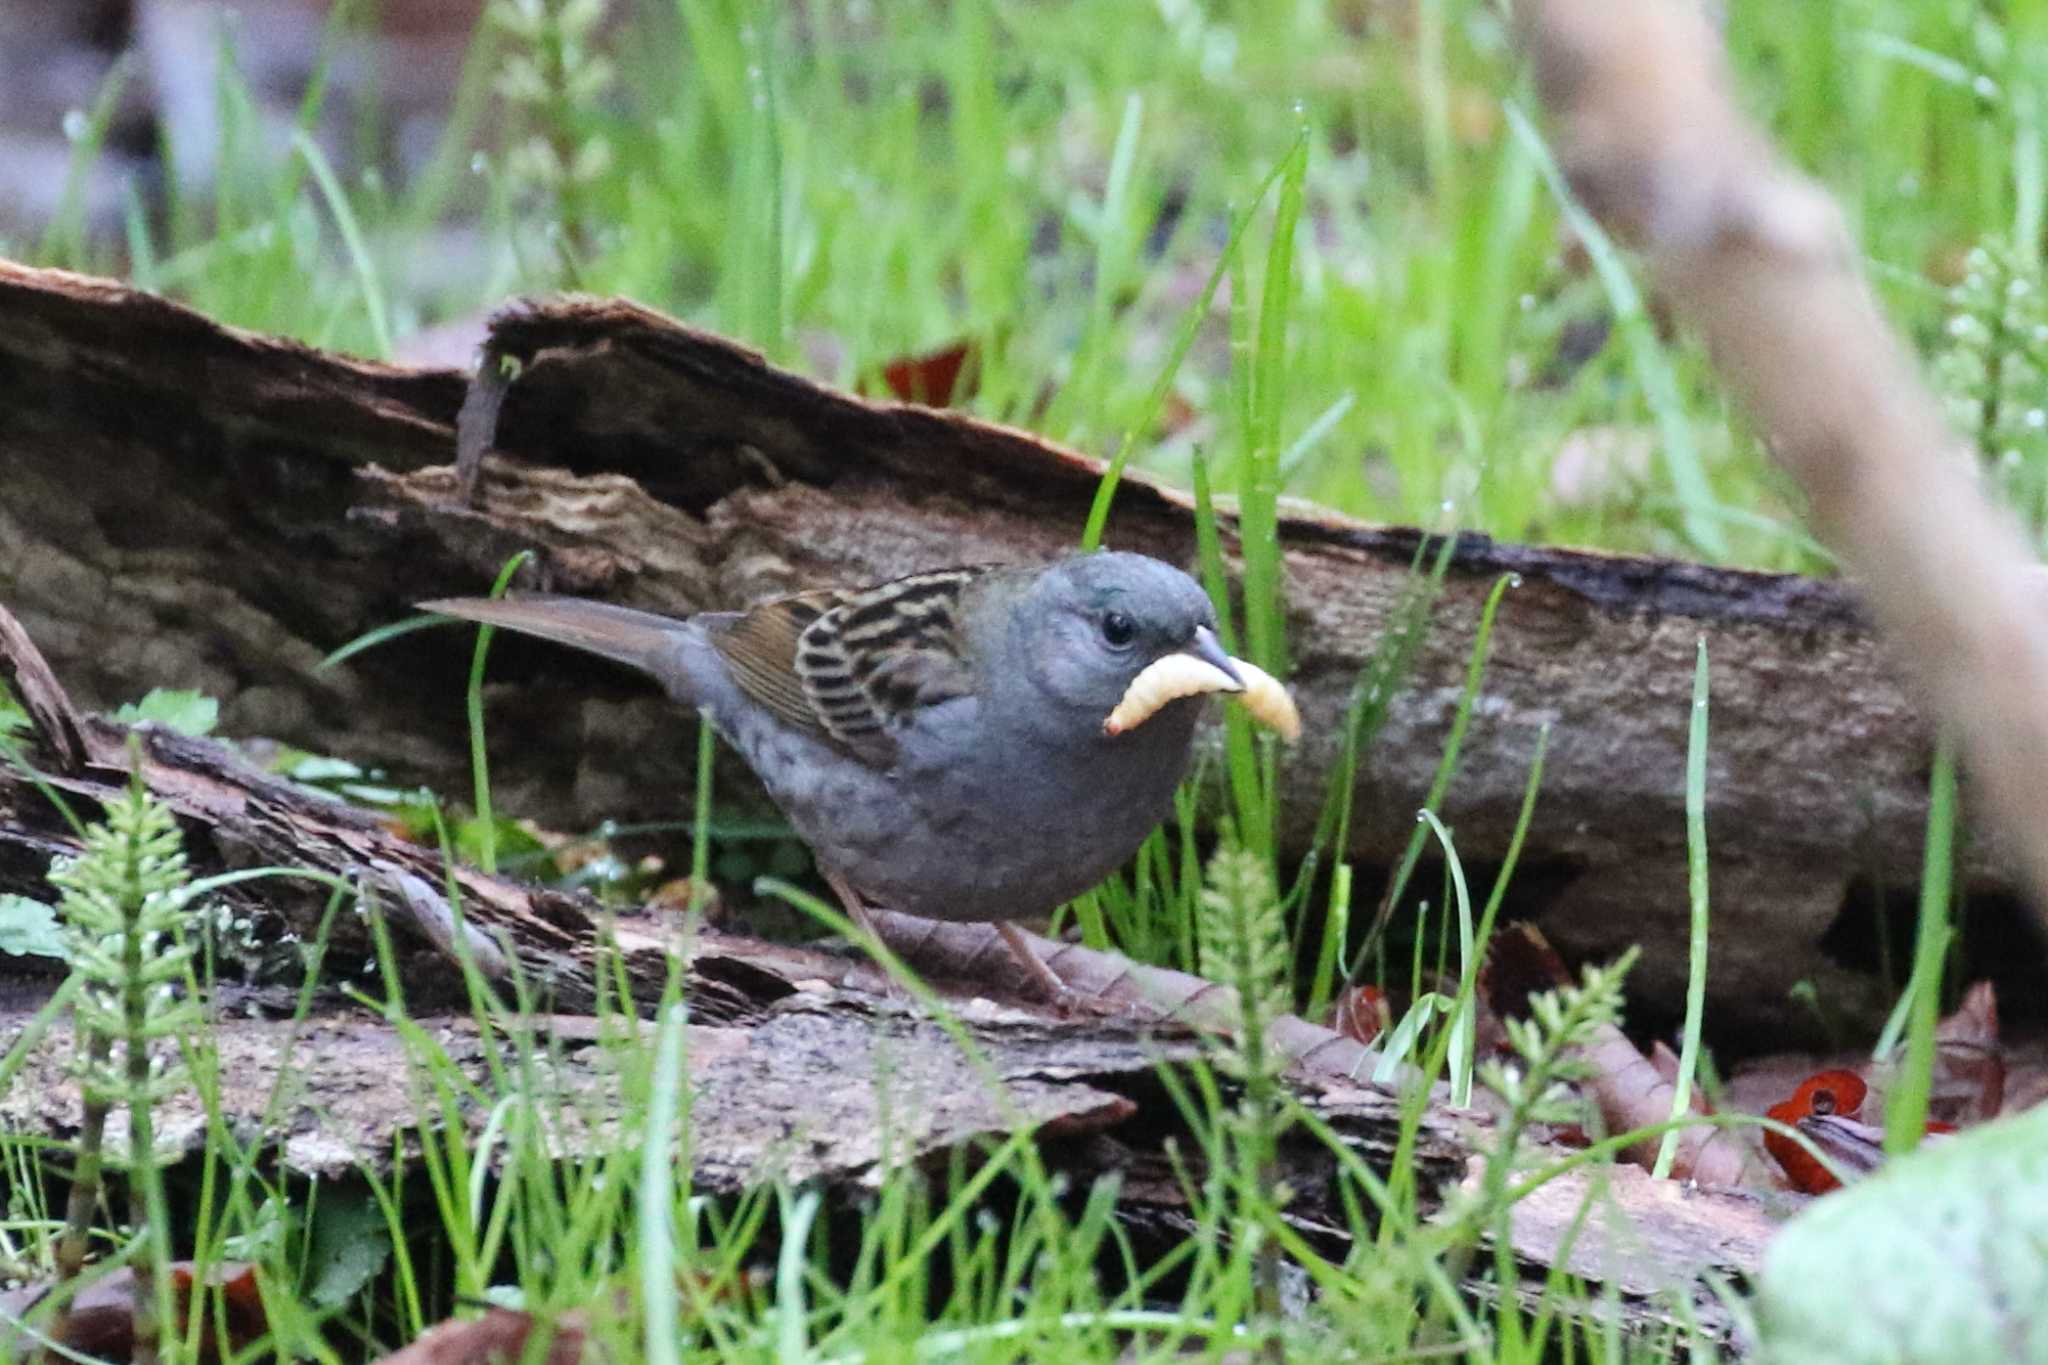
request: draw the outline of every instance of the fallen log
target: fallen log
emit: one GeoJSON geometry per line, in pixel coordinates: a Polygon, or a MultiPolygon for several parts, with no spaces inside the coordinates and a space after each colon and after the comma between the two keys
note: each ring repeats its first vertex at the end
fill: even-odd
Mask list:
{"type": "MultiPolygon", "coordinates": [[[[1079,1192],[1114,1174],[1119,1216],[1137,1246],[1174,1246],[1195,1229],[1181,1175],[1199,1172],[1201,1147],[1157,1076],[1197,1061],[1236,1018],[1232,993],[1202,980],[1043,940],[1036,944],[1095,1010],[1075,1018],[1000,996],[1031,987],[989,927],[874,917],[891,948],[936,979],[948,1022],[906,999],[865,959],[599,907],[585,895],[534,888],[442,861],[360,811],[257,770],[227,745],[79,713],[12,617],[0,608],[0,675],[35,697],[39,727],[22,764],[0,765],[0,884],[48,895],[38,870],[79,848],[58,800],[86,818],[135,776],[176,813],[196,878],[273,865],[287,871],[207,893],[257,924],[207,955],[220,969],[203,1038],[211,1104],[190,1086],[173,1091],[155,1112],[157,1157],[170,1163],[201,1152],[223,1122],[287,1176],[334,1182],[418,1159],[424,1114],[452,1115],[422,1098],[451,1070],[488,1096],[495,1062],[549,1100],[548,1157],[593,1160],[629,1139],[620,1116],[634,1112],[614,1049],[663,999],[675,972],[685,1001],[691,1179],[707,1195],[733,1195],[770,1181],[816,1182],[847,1195],[874,1188],[891,1170],[1032,1130],[1043,1162],[1079,1192]],[[350,1005],[329,983],[294,1009],[306,973],[378,996],[381,961],[393,1015],[350,1005]],[[467,983],[478,983],[492,1027],[480,1029],[467,983]],[[373,916],[392,929],[388,958],[375,952],[373,916]]],[[[1512,1237],[1532,1304],[1552,1264],[1617,1290],[1615,1300],[1578,1306],[1642,1334],[1685,1320],[1725,1343],[1735,1328],[1701,1272],[1752,1274],[1773,1221],[1743,1195],[1672,1199],[1672,1184],[1622,1175],[1557,1181],[1514,1218],[1512,1237]],[[1603,1206],[1591,1225],[1572,1213],[1586,1199],[1603,1206]],[[1638,1263],[1639,1239],[1659,1253],[1638,1263]]],[[[1375,1056],[1350,1040],[1295,1018],[1271,1028],[1292,1093],[1346,1148],[1385,1171],[1401,1142],[1402,1100],[1363,1081],[1375,1056]]],[[[58,973],[0,998],[0,1055],[8,1055],[12,1083],[0,1088],[0,1130],[66,1139],[80,1110],[71,1032],[45,1015],[58,973]]],[[[1351,1236],[1335,1152],[1297,1125],[1280,1144],[1274,1175],[1291,1193],[1284,1217],[1320,1253],[1341,1260],[1351,1236]]],[[[1439,1210],[1490,1134],[1482,1115],[1429,1106],[1410,1151],[1423,1213],[1439,1210]]],[[[467,1097],[451,1113],[473,1141],[490,1125],[496,1106],[467,1097]]],[[[123,1114],[106,1133],[116,1157],[130,1144],[123,1114]]]]}
{"type": "MultiPolygon", "coordinates": [[[[103,708],[153,685],[195,687],[222,698],[223,729],[341,755],[452,791],[465,788],[468,759],[459,703],[469,640],[450,631],[414,635],[322,672],[323,655],[429,596],[476,589],[519,549],[536,552],[524,583],[676,612],[734,605],[805,584],[870,580],[946,562],[1054,556],[1077,540],[1101,466],[1028,435],[949,412],[857,399],[769,366],[753,353],[627,304],[573,300],[508,310],[493,321],[491,347],[518,362],[473,507],[450,466],[466,376],[352,360],[215,325],[174,304],[97,280],[0,264],[0,379],[23,398],[0,411],[0,589],[87,705],[103,708]]],[[[1694,646],[1705,638],[1715,673],[1709,812],[1716,917],[1709,985],[1719,1023],[1804,1036],[1813,1020],[1786,992],[1804,979],[1843,1017],[1875,1013],[1889,993],[1872,975],[1875,889],[1910,887],[1918,871],[1929,733],[1844,584],[1495,542],[1458,539],[1416,663],[1360,773],[1349,857],[1369,873],[1397,856],[1442,753],[1485,597],[1499,576],[1513,576],[1458,775],[1441,810],[1472,864],[1503,856],[1540,729],[1551,730],[1543,793],[1510,906],[1570,954],[1609,954],[1640,940],[1639,999],[1677,1001],[1684,964],[1683,760],[1694,646]]],[[[600,664],[504,641],[490,695],[499,804],[563,829],[676,814],[690,785],[689,725],[645,688],[600,664]]],[[[1353,684],[1407,590],[1426,536],[1295,509],[1281,523],[1294,676],[1309,735],[1285,769],[1283,838],[1296,853],[1309,846],[1353,684]]],[[[1181,495],[1131,475],[1120,490],[1108,540],[1185,563],[1193,558],[1192,508],[1181,495]]],[[[1979,915],[2019,922],[2010,860],[1986,839],[1967,864],[1979,915]]],[[[2027,969],[2010,953],[1989,974],[2027,969]]]]}

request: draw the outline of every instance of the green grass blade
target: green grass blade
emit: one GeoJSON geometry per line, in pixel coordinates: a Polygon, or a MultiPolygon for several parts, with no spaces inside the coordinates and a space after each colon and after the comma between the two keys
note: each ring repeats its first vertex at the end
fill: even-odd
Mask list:
{"type": "Polygon", "coordinates": [[[327,670],[359,654],[379,646],[397,637],[425,628],[459,624],[454,618],[428,613],[413,616],[367,631],[332,652],[315,665],[314,672],[327,670]]]}
{"type": "MultiPolygon", "coordinates": [[[[1671,1117],[1677,1121],[1690,1112],[1692,1091],[1699,1062],[1704,1012],[1709,940],[1709,874],[1706,826],[1706,784],[1709,708],[1709,664],[1704,636],[1698,644],[1689,731],[1685,794],[1690,908],[1689,965],[1686,1008],[1678,1070],[1674,1083],[1671,1117]]],[[[1674,1130],[1665,1136],[1653,1166],[1654,1178],[1667,1178],[1677,1151],[1679,1132],[1674,1130]]]]}
{"type": "Polygon", "coordinates": [[[1955,750],[1952,739],[1944,734],[1937,744],[1931,779],[1914,967],[1910,987],[1912,1004],[1908,1020],[1905,1056],[1885,1106],[1885,1149],[1892,1156],[1915,1149],[1924,1135],[1934,1058],[1943,959],[1950,934],[1948,908],[1954,872],[1953,853],[1957,803],[1955,750]]]}
{"type": "Polygon", "coordinates": [[[96,92],[90,113],[81,119],[75,113],[66,117],[65,130],[72,142],[69,163],[59,205],[44,232],[37,249],[37,259],[57,262],[73,270],[88,269],[85,229],[85,185],[100,156],[134,64],[133,53],[124,53],[109,69],[96,92]]]}
{"type": "MultiPolygon", "coordinates": [[[[497,833],[492,807],[483,699],[483,687],[488,649],[497,628],[479,624],[465,696],[465,704],[471,757],[473,793],[478,831],[478,865],[487,873],[495,875],[497,868],[497,833]]],[[[489,593],[491,599],[502,597],[516,573],[532,556],[530,551],[520,551],[511,557],[502,568],[489,593]]]]}
{"type": "MultiPolygon", "coordinates": [[[[1507,590],[1519,580],[1512,574],[1503,574],[1496,581],[1485,602],[1469,659],[1463,690],[1423,808],[1439,810],[1456,771],[1462,743],[1482,683],[1496,613],[1507,590]]],[[[1373,922],[1350,972],[1355,976],[1364,958],[1384,930],[1418,862],[1429,835],[1428,826],[1418,823],[1386,888],[1373,922]]]]}
{"type": "Polygon", "coordinates": [[[1170,390],[1209,313],[1217,291],[1237,256],[1242,239],[1263,200],[1285,172],[1292,153],[1271,171],[1248,206],[1233,219],[1231,230],[1196,302],[1184,314],[1168,356],[1133,421],[1127,425],[1099,483],[1080,542],[1082,553],[1093,551],[1100,546],[1119,482],[1140,438],[1152,428],[1170,390]]]}
{"type": "Polygon", "coordinates": [[[378,357],[388,359],[394,352],[394,339],[388,317],[385,293],[373,255],[351,205],[324,153],[306,132],[295,129],[291,143],[314,178],[343,239],[353,267],[378,357]]]}
{"type": "Polygon", "coordinates": [[[1533,156],[1563,215],[1585,246],[1605,291],[1637,382],[1656,422],[1667,468],[1683,512],[1683,522],[1688,538],[1708,557],[1725,561],[1731,553],[1676,377],[1638,291],[1610,238],[1574,196],[1540,131],[1515,102],[1505,104],[1511,128],[1533,156]]]}
{"type": "MultiPolygon", "coordinates": [[[[1451,835],[1434,812],[1425,808],[1420,815],[1442,848],[1453,885],[1459,940],[1461,980],[1476,980],[1479,963],[1470,898],[1464,873],[1451,835]]],[[[1452,1080],[1452,1104],[1461,1108],[1470,1106],[1476,1031],[1476,995],[1464,988],[1451,1006],[1451,1022],[1448,1035],[1448,1059],[1452,1080]]]]}
{"type": "Polygon", "coordinates": [[[635,1250],[639,1273],[640,1302],[645,1324],[643,1344],[647,1365],[680,1365],[682,1340],[678,1309],[678,1250],[675,1223],[675,1130],[678,1116],[685,1112],[687,1010],[679,1000],[664,1008],[655,1041],[655,1057],[635,1199],[635,1250]]]}

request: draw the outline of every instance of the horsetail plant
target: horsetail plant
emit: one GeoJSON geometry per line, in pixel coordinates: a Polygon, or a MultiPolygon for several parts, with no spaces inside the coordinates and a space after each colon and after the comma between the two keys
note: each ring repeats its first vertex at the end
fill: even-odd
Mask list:
{"type": "Polygon", "coordinates": [[[193,951],[179,932],[189,876],[180,833],[169,809],[143,786],[138,769],[125,793],[107,802],[105,821],[86,828],[81,855],[54,863],[48,880],[59,889],[70,960],[83,985],[73,1006],[78,1039],[74,1063],[84,1107],[84,1120],[59,1257],[60,1276],[75,1277],[83,1263],[89,1218],[99,1199],[105,1120],[117,1103],[128,1111],[129,1218],[137,1236],[132,1248],[134,1361],[149,1365],[157,1359],[157,1340],[168,1314],[168,1285],[159,1271],[168,1258],[164,1190],[154,1157],[154,1107],[186,1082],[185,1072],[160,1045],[200,1023],[198,1005],[179,991],[193,951]]]}
{"type": "MultiPolygon", "coordinates": [[[[1463,1281],[1476,1245],[1488,1226],[1493,1229],[1497,1282],[1504,1290],[1513,1283],[1510,1182],[1524,1134],[1532,1124],[1578,1122],[1584,1118],[1584,1103],[1573,1094],[1573,1087],[1589,1079],[1594,1071],[1584,1052],[1603,1029],[1619,1026],[1625,1004],[1624,981],[1639,951],[1632,947],[1611,965],[1585,964],[1580,982],[1529,996],[1527,1018],[1506,1017],[1502,1022],[1513,1061],[1488,1061],[1479,1067],[1479,1079],[1505,1103],[1479,1190],[1456,1195],[1456,1209],[1447,1224],[1450,1249],[1445,1262],[1452,1281],[1463,1281]]],[[[1504,1331],[1519,1331],[1504,1314],[1504,1331]]]]}
{"type": "MultiPolygon", "coordinates": [[[[1275,1023],[1289,1011],[1290,945],[1271,861],[1228,837],[1212,858],[1200,900],[1198,928],[1206,972],[1236,992],[1239,1016],[1234,1047],[1226,1047],[1217,1060],[1220,1068],[1243,1086],[1239,1107],[1225,1122],[1243,1216],[1238,1221],[1240,1253],[1256,1257],[1255,1285],[1261,1314],[1273,1328],[1280,1322],[1279,1247],[1265,1231],[1265,1217],[1286,1199],[1277,1179],[1278,1141],[1287,1120],[1281,1077],[1286,1065],[1270,1039],[1275,1023]]],[[[1279,1337],[1267,1337],[1268,1354],[1279,1350],[1279,1337]]]]}
{"type": "Polygon", "coordinates": [[[2048,375],[2048,289],[2038,259],[1993,236],[1968,252],[1963,277],[1948,291],[1943,343],[1933,360],[1933,374],[1953,423],[1974,445],[1984,470],[2026,521],[2038,540],[2048,531],[2048,406],[2041,397],[2048,375]]]}
{"type": "Polygon", "coordinates": [[[572,286],[597,248],[598,215],[588,196],[614,162],[611,142],[593,127],[595,113],[615,81],[616,71],[610,60],[595,49],[606,14],[606,0],[494,0],[487,12],[490,22],[513,39],[497,84],[498,93],[522,118],[530,131],[508,151],[507,172],[513,188],[542,196],[552,207],[554,241],[565,278],[572,286]]]}

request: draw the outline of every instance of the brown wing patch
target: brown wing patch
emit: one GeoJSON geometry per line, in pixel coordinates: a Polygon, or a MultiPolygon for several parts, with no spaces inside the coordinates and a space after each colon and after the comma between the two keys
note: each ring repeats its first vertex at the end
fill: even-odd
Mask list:
{"type": "Polygon", "coordinates": [[[750,698],[790,724],[815,730],[828,728],[814,707],[796,667],[799,641],[804,631],[831,610],[854,597],[838,590],[821,590],[766,602],[744,613],[710,635],[714,645],[725,660],[739,686],[750,698]]]}

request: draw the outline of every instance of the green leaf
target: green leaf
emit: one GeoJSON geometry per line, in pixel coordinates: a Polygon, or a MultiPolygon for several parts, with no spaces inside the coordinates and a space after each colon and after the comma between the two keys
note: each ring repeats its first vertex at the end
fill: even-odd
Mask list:
{"type": "Polygon", "coordinates": [[[284,1199],[272,1197],[263,1200],[242,1230],[224,1237],[222,1245],[223,1256],[228,1260],[246,1261],[282,1256],[297,1231],[298,1217],[284,1199]]]}
{"type": "Polygon", "coordinates": [[[484,867],[484,850],[490,848],[496,863],[519,862],[524,869],[523,875],[546,878],[557,876],[545,845],[527,830],[510,819],[495,816],[488,820],[473,816],[460,822],[454,832],[455,849],[461,860],[484,867]]]}
{"type": "Polygon", "coordinates": [[[0,739],[29,730],[31,719],[25,708],[16,699],[5,680],[0,680],[0,739]]]}
{"type": "Polygon", "coordinates": [[[322,1196],[311,1229],[306,1259],[307,1295],[317,1307],[334,1308],[350,1300],[380,1272],[392,1253],[389,1229],[381,1209],[367,1190],[337,1190],[322,1196]]]}
{"type": "Polygon", "coordinates": [[[152,689],[139,702],[124,704],[113,713],[114,721],[131,725],[147,722],[192,737],[202,737],[212,732],[218,721],[219,704],[216,699],[193,690],[152,689]]]}
{"type": "Polygon", "coordinates": [[[1768,1252],[1756,1306],[1765,1362],[1941,1361],[1948,1365],[2048,1360],[2048,1256],[2048,1107],[2038,1107],[1891,1159],[1877,1175],[1818,1201],[1782,1230],[1768,1252]]]}
{"type": "Polygon", "coordinates": [[[68,961],[61,924],[55,907],[25,896],[0,892],[0,951],[16,956],[39,956],[68,961]]]}
{"type": "Polygon", "coordinates": [[[365,775],[360,766],[347,760],[309,752],[289,746],[281,746],[270,765],[271,771],[297,782],[310,785],[332,785],[359,780],[365,775]]]}

